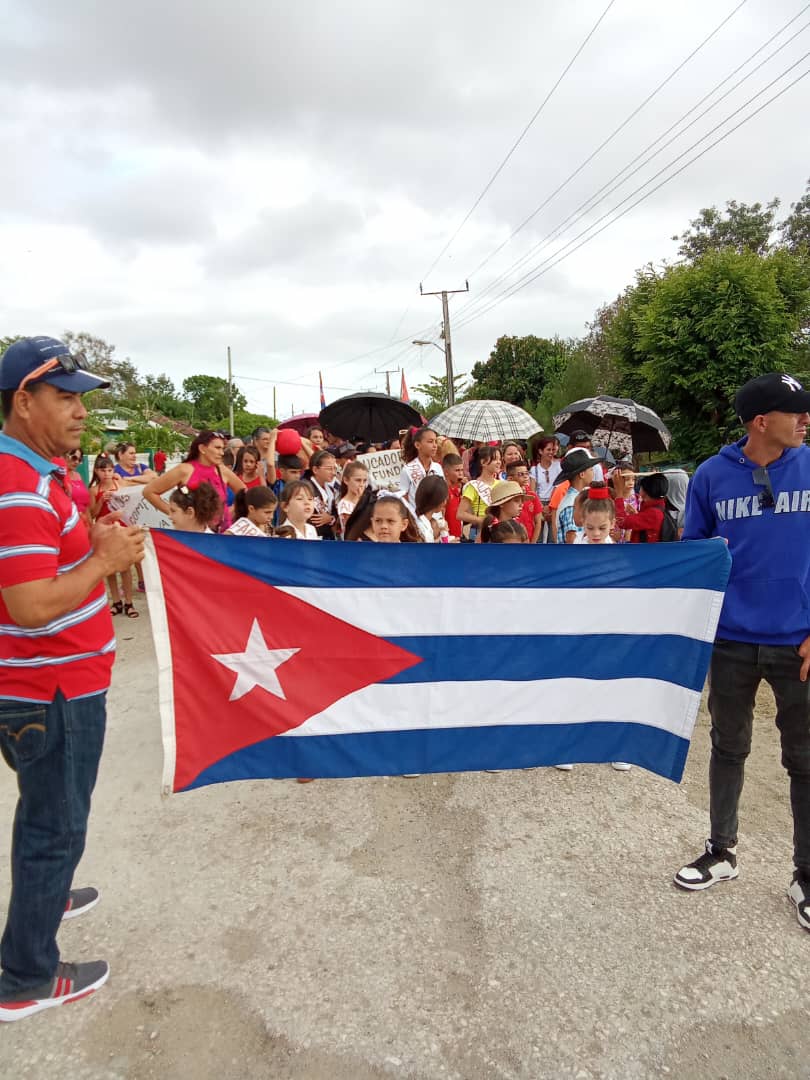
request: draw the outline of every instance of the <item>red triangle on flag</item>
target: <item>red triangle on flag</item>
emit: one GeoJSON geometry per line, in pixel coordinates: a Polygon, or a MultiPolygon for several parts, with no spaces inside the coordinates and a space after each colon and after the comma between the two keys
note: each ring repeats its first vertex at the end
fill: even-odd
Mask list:
{"type": "MultiPolygon", "coordinates": [[[[160,570],[172,653],[176,758],[174,791],[188,786],[205,769],[235,751],[294,728],[351,693],[388,678],[420,662],[421,658],[253,577],[206,556],[164,533],[154,536],[160,570]],[[262,654],[262,641],[268,656],[262,654]]],[[[235,543],[246,544],[252,541],[234,538],[235,543]]]]}

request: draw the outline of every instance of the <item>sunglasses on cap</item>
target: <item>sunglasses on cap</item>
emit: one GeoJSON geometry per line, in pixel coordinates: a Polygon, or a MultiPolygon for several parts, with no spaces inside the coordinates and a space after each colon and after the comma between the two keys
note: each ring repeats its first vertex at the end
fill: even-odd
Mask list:
{"type": "Polygon", "coordinates": [[[18,391],[24,389],[27,384],[58,368],[67,374],[73,374],[82,369],[83,356],[74,356],[70,354],[65,354],[50,359],[27,374],[22,380],[17,388],[18,391]]]}

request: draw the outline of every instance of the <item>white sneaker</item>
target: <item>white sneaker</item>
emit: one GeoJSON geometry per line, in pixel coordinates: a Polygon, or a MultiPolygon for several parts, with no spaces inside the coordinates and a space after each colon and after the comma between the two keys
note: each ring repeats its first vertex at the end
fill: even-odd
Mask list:
{"type": "Polygon", "coordinates": [[[568,762],[564,764],[555,764],[554,768],[561,771],[572,771],[574,766],[568,762]]]}
{"type": "Polygon", "coordinates": [[[800,881],[798,871],[795,871],[787,894],[796,908],[798,922],[804,928],[810,931],[810,884],[806,879],[800,881]]]}
{"type": "Polygon", "coordinates": [[[703,891],[718,882],[736,879],[739,873],[737,865],[737,846],[726,848],[714,848],[710,840],[706,840],[705,853],[693,862],[683,867],[675,876],[674,881],[678,887],[691,891],[703,891]]]}
{"type": "Polygon", "coordinates": [[[623,762],[611,762],[612,768],[617,771],[622,771],[620,772],[628,771],[632,768],[631,764],[623,762]]]}

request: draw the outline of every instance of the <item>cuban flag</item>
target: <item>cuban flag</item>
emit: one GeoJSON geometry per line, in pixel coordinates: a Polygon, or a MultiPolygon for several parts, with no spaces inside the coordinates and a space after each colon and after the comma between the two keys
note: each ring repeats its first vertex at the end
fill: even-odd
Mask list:
{"type": "Polygon", "coordinates": [[[319,371],[319,383],[320,405],[322,411],[326,406],[323,383],[322,375],[319,371]]]}
{"type": "Polygon", "coordinates": [[[152,530],[145,563],[147,592],[159,666],[159,691],[165,753],[165,793],[236,779],[363,776],[532,767],[563,763],[628,761],[678,782],[682,775],[731,564],[727,549],[720,539],[674,544],[604,546],[334,544],[152,530]]]}

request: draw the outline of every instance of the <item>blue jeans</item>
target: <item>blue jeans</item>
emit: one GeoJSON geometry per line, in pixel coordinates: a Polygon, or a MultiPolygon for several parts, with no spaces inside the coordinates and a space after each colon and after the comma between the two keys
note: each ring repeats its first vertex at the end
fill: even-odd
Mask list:
{"type": "Polygon", "coordinates": [[[74,872],[84,850],[88,816],[104,739],[106,715],[106,693],[68,701],[59,693],[51,704],[0,700],[0,752],[17,774],[19,797],[14,820],[11,857],[12,885],[5,929],[0,944],[0,995],[36,987],[52,979],[60,956],[55,938],[67,903],[74,872]]]}
{"type": "Polygon", "coordinates": [[[810,873],[810,680],[801,683],[798,676],[802,661],[794,646],[758,645],[718,639],[714,645],[709,676],[709,709],[711,717],[710,800],[711,841],[724,848],[737,843],[739,797],[743,787],[745,761],[751,749],[754,701],[757,688],[763,679],[771,686],[777,702],[776,723],[781,739],[781,761],[790,778],[790,795],[794,826],[794,863],[801,872],[810,873]]]}

